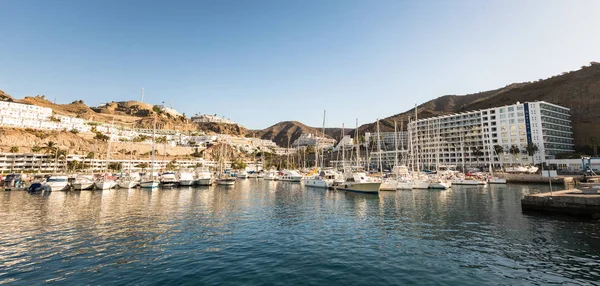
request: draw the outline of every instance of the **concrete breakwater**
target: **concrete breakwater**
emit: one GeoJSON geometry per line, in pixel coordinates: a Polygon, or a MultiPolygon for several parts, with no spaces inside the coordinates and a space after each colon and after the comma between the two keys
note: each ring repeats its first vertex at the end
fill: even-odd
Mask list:
{"type": "Polygon", "coordinates": [[[587,194],[577,189],[566,190],[530,195],[525,196],[521,201],[523,211],[538,211],[546,213],[560,213],[573,215],[590,217],[594,219],[600,219],[600,194],[587,194]]]}

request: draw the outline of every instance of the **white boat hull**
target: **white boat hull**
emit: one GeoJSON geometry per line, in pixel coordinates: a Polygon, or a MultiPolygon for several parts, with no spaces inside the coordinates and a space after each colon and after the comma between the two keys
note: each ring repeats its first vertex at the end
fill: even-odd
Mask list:
{"type": "Polygon", "coordinates": [[[235,179],[218,179],[217,181],[217,185],[235,185],[235,179]]]}
{"type": "Polygon", "coordinates": [[[283,176],[278,180],[282,181],[293,182],[300,182],[302,181],[302,177],[289,177],[283,176]]]}
{"type": "Polygon", "coordinates": [[[83,183],[78,183],[76,182],[72,184],[74,190],[88,190],[93,188],[94,184],[93,182],[83,183]]]}
{"type": "Polygon", "coordinates": [[[377,182],[378,183],[362,183],[346,182],[342,184],[341,184],[336,188],[339,190],[349,191],[351,192],[370,193],[375,194],[379,193],[381,183],[377,182]]]}
{"type": "Polygon", "coordinates": [[[506,179],[502,178],[491,178],[487,180],[488,184],[505,184],[507,183],[506,179]]]}
{"type": "Polygon", "coordinates": [[[182,186],[190,186],[194,185],[194,180],[179,180],[179,185],[182,186]]]}
{"type": "Polygon", "coordinates": [[[416,181],[412,183],[412,188],[415,189],[428,189],[429,187],[429,182],[425,181],[416,181]]]}
{"type": "Polygon", "coordinates": [[[198,179],[194,181],[195,186],[196,185],[203,186],[208,186],[212,185],[213,181],[212,178],[201,178],[203,179],[198,179]]]}
{"type": "Polygon", "coordinates": [[[393,191],[397,190],[398,183],[397,180],[391,179],[387,180],[385,180],[381,185],[380,190],[383,191],[393,191]]]}
{"type": "Polygon", "coordinates": [[[157,188],[159,186],[159,182],[157,181],[142,181],[144,182],[140,182],[140,187],[143,188],[157,188]]]}
{"type": "Polygon", "coordinates": [[[452,181],[452,185],[465,185],[472,186],[485,185],[485,182],[477,180],[466,180],[458,179],[460,180],[456,180],[452,181]]]}
{"type": "Polygon", "coordinates": [[[319,179],[306,179],[304,184],[308,187],[323,188],[329,188],[331,185],[328,181],[319,179]]]}
{"type": "Polygon", "coordinates": [[[413,183],[409,181],[401,182],[403,181],[397,183],[397,189],[402,190],[412,190],[413,186],[413,183]]]}
{"type": "Polygon", "coordinates": [[[450,188],[451,184],[450,183],[440,182],[433,182],[429,184],[429,188],[432,189],[446,189],[450,188]]]}
{"type": "Polygon", "coordinates": [[[96,189],[100,190],[104,190],[111,189],[116,186],[116,183],[113,181],[103,181],[99,182],[96,182],[94,185],[96,189]]]}
{"type": "Polygon", "coordinates": [[[67,182],[62,183],[64,182],[57,183],[49,182],[51,183],[46,183],[47,186],[49,186],[51,191],[64,191],[68,189],[69,185],[67,182]]]}
{"type": "Polygon", "coordinates": [[[129,189],[134,188],[137,186],[137,182],[133,181],[122,181],[118,183],[118,186],[121,188],[129,189]]]}

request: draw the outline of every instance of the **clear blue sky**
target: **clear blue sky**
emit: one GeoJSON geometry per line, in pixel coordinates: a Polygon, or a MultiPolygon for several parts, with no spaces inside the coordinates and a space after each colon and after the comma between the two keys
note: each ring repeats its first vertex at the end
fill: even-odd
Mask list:
{"type": "Polygon", "coordinates": [[[2,16],[0,54],[0,89],[16,97],[41,94],[60,103],[81,99],[91,106],[102,102],[139,99],[141,87],[145,88],[145,101],[156,104],[172,100],[173,107],[189,116],[197,112],[223,115],[252,129],[264,128],[280,121],[294,120],[320,127],[324,108],[328,111],[327,126],[354,126],[355,117],[362,124],[405,111],[417,104],[447,94],[465,94],[497,88],[515,82],[531,81],[576,69],[592,61],[600,61],[599,16],[600,0],[538,1],[460,1],[310,0],[230,1],[226,0],[200,1],[69,0],[65,1],[1,0],[0,11],[2,16]]]}

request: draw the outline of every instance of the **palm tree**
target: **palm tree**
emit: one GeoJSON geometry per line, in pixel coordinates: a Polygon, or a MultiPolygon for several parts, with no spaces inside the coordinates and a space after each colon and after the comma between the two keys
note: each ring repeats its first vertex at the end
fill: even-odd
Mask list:
{"type": "Polygon", "coordinates": [[[46,155],[50,155],[54,154],[56,159],[57,155],[57,145],[56,143],[52,141],[49,141],[44,144],[44,146],[40,148],[43,150],[46,155]]]}
{"type": "Polygon", "coordinates": [[[514,156],[512,157],[516,159],[516,157],[520,152],[520,150],[518,146],[514,145],[512,145],[509,150],[509,153],[514,156]]]}
{"type": "Polygon", "coordinates": [[[478,164],[479,162],[479,158],[484,155],[484,152],[483,152],[481,147],[478,146],[474,148],[472,152],[472,155],[476,157],[477,163],[478,164]]]}
{"type": "Polygon", "coordinates": [[[13,163],[12,161],[11,171],[12,173],[15,163],[16,156],[14,154],[19,152],[19,147],[17,146],[12,146],[10,149],[10,153],[12,153],[13,154],[12,159],[13,163]]]}
{"type": "Polygon", "coordinates": [[[503,162],[502,163],[502,158],[501,154],[504,154],[504,150],[503,146],[499,145],[494,145],[493,148],[496,155],[497,156],[501,166],[502,166],[503,162]]]}
{"type": "Polygon", "coordinates": [[[42,149],[43,148],[37,145],[35,145],[31,147],[31,151],[35,153],[40,152],[42,149]]]}
{"type": "MultiPolygon", "coordinates": [[[[56,165],[58,165],[58,159],[64,159],[66,163],[67,161],[67,153],[68,153],[66,149],[57,149],[56,154],[56,165]]],[[[66,166],[65,169],[67,169],[66,166]]]]}
{"type": "Polygon", "coordinates": [[[534,143],[530,142],[526,147],[527,154],[532,157],[532,164],[535,165],[535,160],[533,156],[539,150],[538,146],[534,143]]]}
{"type": "Polygon", "coordinates": [[[589,141],[589,145],[591,146],[593,153],[595,157],[598,155],[598,149],[599,141],[597,137],[595,136],[593,136],[588,139],[589,141]]]}
{"type": "Polygon", "coordinates": [[[149,165],[149,164],[145,162],[141,163],[140,163],[134,166],[137,168],[141,168],[143,173],[147,167],[148,169],[149,165]]]}
{"type": "Polygon", "coordinates": [[[90,163],[89,165],[91,170],[92,170],[93,173],[92,160],[94,159],[95,155],[95,153],[93,152],[88,152],[88,153],[85,158],[88,159],[89,159],[90,163]]]}

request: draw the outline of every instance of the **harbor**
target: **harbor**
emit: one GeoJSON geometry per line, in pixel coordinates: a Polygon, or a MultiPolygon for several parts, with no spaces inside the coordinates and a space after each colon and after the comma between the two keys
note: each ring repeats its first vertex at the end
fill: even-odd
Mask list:
{"type": "Polygon", "coordinates": [[[0,232],[1,282],[10,284],[59,282],[72,284],[155,283],[170,281],[180,284],[242,284],[249,279],[267,284],[287,283],[294,284],[420,284],[424,281],[461,285],[510,284],[592,283],[600,278],[597,271],[600,248],[600,224],[583,220],[561,219],[521,214],[520,200],[525,195],[550,192],[547,185],[521,185],[457,186],[447,190],[422,190],[387,192],[374,195],[309,187],[291,182],[256,179],[239,179],[234,186],[196,186],[165,189],[114,189],[93,191],[34,193],[21,191],[0,193],[0,216],[4,229],[0,232]],[[191,271],[204,274],[187,277],[191,271]]]}

